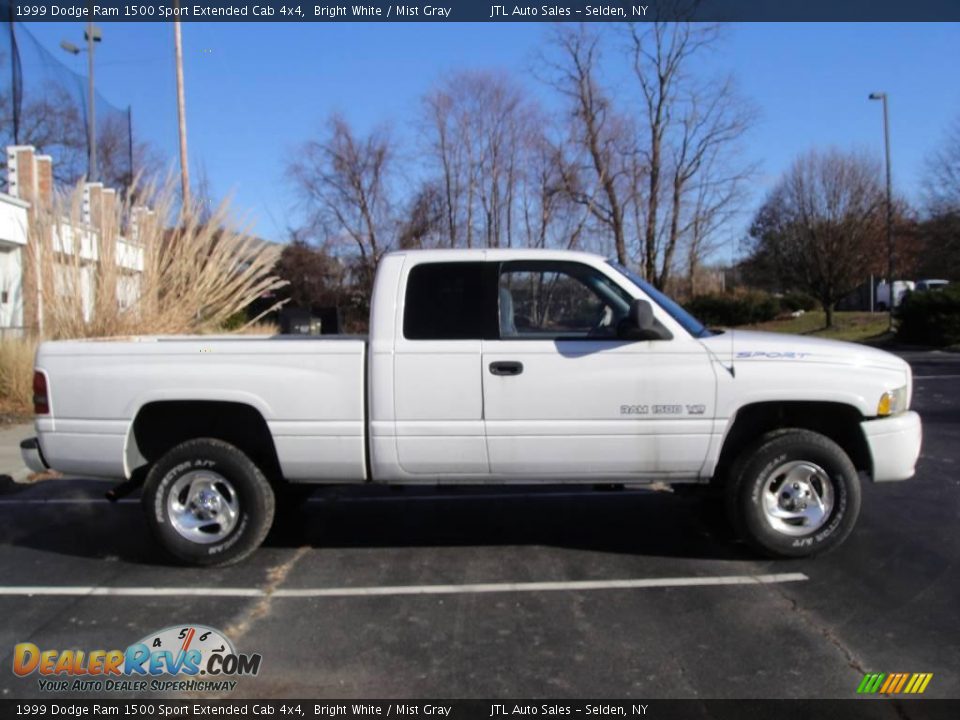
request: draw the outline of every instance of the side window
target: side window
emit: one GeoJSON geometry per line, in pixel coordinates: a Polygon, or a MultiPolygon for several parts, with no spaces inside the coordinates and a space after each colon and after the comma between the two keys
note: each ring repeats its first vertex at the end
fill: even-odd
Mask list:
{"type": "Polygon", "coordinates": [[[448,340],[481,339],[483,335],[483,262],[447,262],[416,265],[408,274],[403,325],[404,337],[413,340],[448,340]]]}
{"type": "Polygon", "coordinates": [[[501,339],[616,339],[618,322],[625,317],[629,309],[630,298],[622,289],[594,268],[576,263],[540,261],[523,261],[502,264],[499,281],[499,318],[501,339]]]}

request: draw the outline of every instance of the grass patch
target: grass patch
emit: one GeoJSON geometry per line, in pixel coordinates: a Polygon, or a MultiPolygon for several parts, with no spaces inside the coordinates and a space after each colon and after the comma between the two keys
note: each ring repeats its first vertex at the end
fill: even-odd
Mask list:
{"type": "Polygon", "coordinates": [[[834,312],[834,327],[827,329],[824,311],[810,311],[799,317],[772,321],[746,326],[750,329],[790,334],[805,335],[856,342],[874,341],[882,338],[887,332],[889,320],[886,313],[853,312],[834,312]]]}

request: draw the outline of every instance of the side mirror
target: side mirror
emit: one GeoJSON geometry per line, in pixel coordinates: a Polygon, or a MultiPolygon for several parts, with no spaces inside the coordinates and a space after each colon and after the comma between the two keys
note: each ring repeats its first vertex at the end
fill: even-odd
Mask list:
{"type": "Polygon", "coordinates": [[[618,338],[626,340],[670,340],[674,336],[654,316],[650,303],[641,299],[634,299],[631,303],[628,315],[618,324],[618,338]]]}

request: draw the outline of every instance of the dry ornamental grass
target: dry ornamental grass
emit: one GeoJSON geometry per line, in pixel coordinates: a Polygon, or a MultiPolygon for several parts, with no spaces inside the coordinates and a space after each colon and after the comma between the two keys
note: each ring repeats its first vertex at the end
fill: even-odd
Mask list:
{"type": "MultiPolygon", "coordinates": [[[[198,203],[176,215],[177,196],[171,183],[159,188],[148,188],[141,196],[153,197],[151,212],[136,204],[133,191],[117,201],[112,215],[103,219],[103,232],[95,232],[83,222],[83,186],[56,195],[50,209],[38,212],[30,227],[31,239],[23,261],[38,269],[42,313],[41,339],[63,339],[162,334],[199,334],[222,332],[225,324],[259,298],[286,284],[272,273],[282,247],[256,239],[233,222],[228,200],[206,215],[198,203]]],[[[32,367],[37,340],[33,338],[0,341],[0,412],[30,412],[32,367]]],[[[273,333],[275,326],[259,322],[263,316],[279,307],[279,302],[242,326],[237,332],[255,334],[273,333]]]]}
{"type": "Polygon", "coordinates": [[[282,248],[256,239],[233,222],[228,201],[222,202],[207,218],[197,203],[185,210],[172,230],[164,220],[175,217],[176,194],[169,183],[158,190],[149,189],[148,196],[153,196],[152,213],[135,204],[132,192],[117,203],[112,217],[104,218],[102,234],[88,231],[82,221],[82,187],[55,198],[52,210],[40,213],[32,230],[42,242],[32,244],[34,257],[27,257],[40,268],[45,338],[105,337],[122,335],[203,333],[221,329],[225,322],[262,296],[285,284],[271,272],[282,248]]]}
{"type": "Polygon", "coordinates": [[[32,374],[36,342],[30,339],[6,338],[0,342],[0,414],[25,415],[32,411],[32,374]]]}

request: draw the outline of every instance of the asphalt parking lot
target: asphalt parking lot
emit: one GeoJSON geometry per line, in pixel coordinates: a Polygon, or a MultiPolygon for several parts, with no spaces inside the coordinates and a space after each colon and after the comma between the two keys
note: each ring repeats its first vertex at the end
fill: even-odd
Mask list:
{"type": "Polygon", "coordinates": [[[754,697],[851,698],[866,672],[933,672],[926,697],[960,698],[960,633],[957,629],[957,602],[960,597],[960,354],[909,353],[916,377],[914,406],[924,418],[924,449],[916,479],[903,483],[866,486],[859,525],[845,545],[823,558],[797,561],[763,561],[729,539],[693,500],[663,492],[584,492],[560,488],[538,495],[501,489],[478,491],[360,491],[335,497],[314,496],[303,511],[275,530],[263,548],[241,566],[209,570],[175,567],[164,562],[147,535],[137,502],[110,505],[100,499],[107,486],[83,481],[49,481],[31,486],[4,484],[0,500],[0,686],[3,698],[38,697],[37,678],[18,679],[10,671],[14,644],[28,640],[46,648],[123,648],[155,629],[196,622],[222,629],[241,651],[263,654],[261,675],[241,680],[236,697],[497,697],[723,698],[754,697]],[[128,588],[134,595],[97,594],[128,588]]]}

